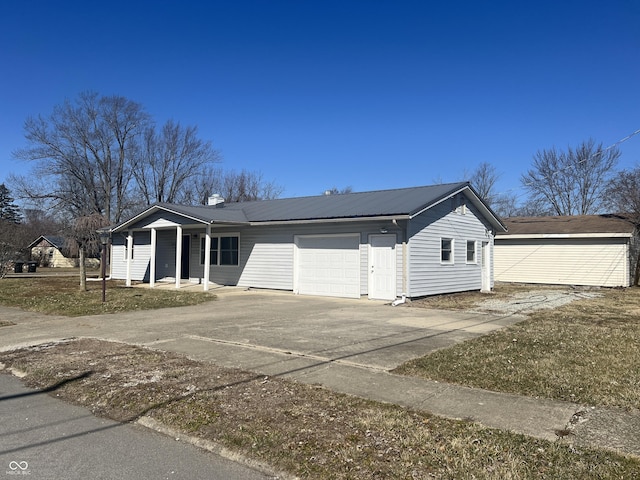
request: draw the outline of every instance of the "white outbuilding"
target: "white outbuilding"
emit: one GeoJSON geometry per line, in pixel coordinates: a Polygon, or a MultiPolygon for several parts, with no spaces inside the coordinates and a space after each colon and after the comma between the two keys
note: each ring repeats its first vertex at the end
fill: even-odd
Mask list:
{"type": "Polygon", "coordinates": [[[495,239],[494,264],[496,281],[530,283],[617,287],[633,286],[636,275],[638,251],[637,232],[635,225],[619,215],[584,215],[580,216],[516,217],[505,220],[508,232],[498,232],[495,239]]]}

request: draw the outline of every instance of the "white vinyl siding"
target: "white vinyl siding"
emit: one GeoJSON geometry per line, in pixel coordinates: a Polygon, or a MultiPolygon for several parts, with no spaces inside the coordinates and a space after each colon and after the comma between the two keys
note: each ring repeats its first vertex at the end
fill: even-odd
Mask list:
{"type": "Polygon", "coordinates": [[[629,268],[628,239],[603,238],[545,239],[510,239],[506,236],[496,240],[495,251],[495,277],[497,281],[511,282],[597,286],[613,287],[618,286],[629,286],[629,268]]]}
{"type": "MultiPolygon", "coordinates": [[[[133,232],[134,250],[134,257],[131,262],[131,279],[135,281],[149,281],[149,264],[151,255],[150,240],[150,231],[137,231],[133,232]]],[[[111,277],[117,279],[126,279],[126,274],[127,264],[125,255],[126,245],[126,236],[118,235],[112,236],[111,271],[111,277]]]]}
{"type": "Polygon", "coordinates": [[[464,210],[459,208],[461,201],[453,199],[435,206],[410,221],[409,231],[408,252],[409,285],[407,295],[413,297],[482,289],[482,267],[480,263],[466,263],[466,242],[471,239],[479,243],[488,242],[488,248],[492,248],[493,240],[480,214],[472,204],[467,204],[464,210]],[[443,238],[453,239],[453,265],[441,261],[441,242],[443,238]]]}
{"type": "Polygon", "coordinates": [[[241,272],[237,283],[239,286],[287,290],[293,290],[293,235],[284,229],[270,228],[249,230],[244,231],[241,237],[241,272]]]}

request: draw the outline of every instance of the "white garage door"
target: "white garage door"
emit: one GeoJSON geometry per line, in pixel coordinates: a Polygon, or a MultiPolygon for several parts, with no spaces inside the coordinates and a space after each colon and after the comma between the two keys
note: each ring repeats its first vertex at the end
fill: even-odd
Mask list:
{"type": "Polygon", "coordinates": [[[297,288],[295,288],[296,293],[303,294],[356,298],[360,298],[360,255],[359,251],[360,235],[299,236],[295,238],[297,260],[296,275],[297,288]]]}
{"type": "Polygon", "coordinates": [[[494,253],[494,276],[496,281],[513,282],[602,286],[629,286],[628,256],[626,239],[610,239],[606,238],[590,239],[507,239],[496,239],[494,253]]]}

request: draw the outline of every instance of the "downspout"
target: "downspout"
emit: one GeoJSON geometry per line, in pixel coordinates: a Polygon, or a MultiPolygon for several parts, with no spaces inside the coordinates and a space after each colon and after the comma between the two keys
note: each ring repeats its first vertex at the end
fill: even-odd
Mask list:
{"type": "MultiPolygon", "coordinates": [[[[407,235],[406,229],[401,229],[402,233],[402,288],[403,292],[400,299],[393,301],[391,305],[396,306],[406,303],[407,293],[407,278],[408,274],[407,251],[407,244],[406,239],[407,235]]],[[[392,222],[396,227],[399,227],[396,219],[393,219],[392,222]]]]}

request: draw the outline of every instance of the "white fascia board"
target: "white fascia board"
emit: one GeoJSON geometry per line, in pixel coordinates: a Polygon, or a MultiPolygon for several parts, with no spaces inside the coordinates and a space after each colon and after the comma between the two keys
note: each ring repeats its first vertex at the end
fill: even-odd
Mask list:
{"type": "Polygon", "coordinates": [[[124,230],[128,230],[128,226],[142,219],[152,213],[156,211],[162,210],[167,212],[172,213],[177,215],[202,224],[207,224],[208,222],[201,219],[190,216],[159,205],[154,205],[149,208],[128,220],[128,221],[122,224],[111,230],[112,233],[124,230]]]}
{"type": "Polygon", "coordinates": [[[195,221],[197,223],[201,223],[206,225],[206,224],[211,222],[209,222],[200,218],[197,218],[169,208],[161,206],[159,206],[158,209],[163,210],[167,212],[172,213],[179,216],[195,221]]]}
{"type": "Polygon", "coordinates": [[[619,232],[617,233],[586,233],[564,234],[528,234],[498,235],[494,238],[498,241],[500,240],[523,239],[564,239],[587,238],[630,238],[634,235],[630,233],[623,233],[619,232]]]}
{"type": "Polygon", "coordinates": [[[461,192],[465,190],[469,190],[468,189],[467,185],[455,191],[450,193],[450,194],[435,202],[430,204],[414,214],[409,216],[409,220],[420,215],[426,211],[447,200],[461,192]]]}

